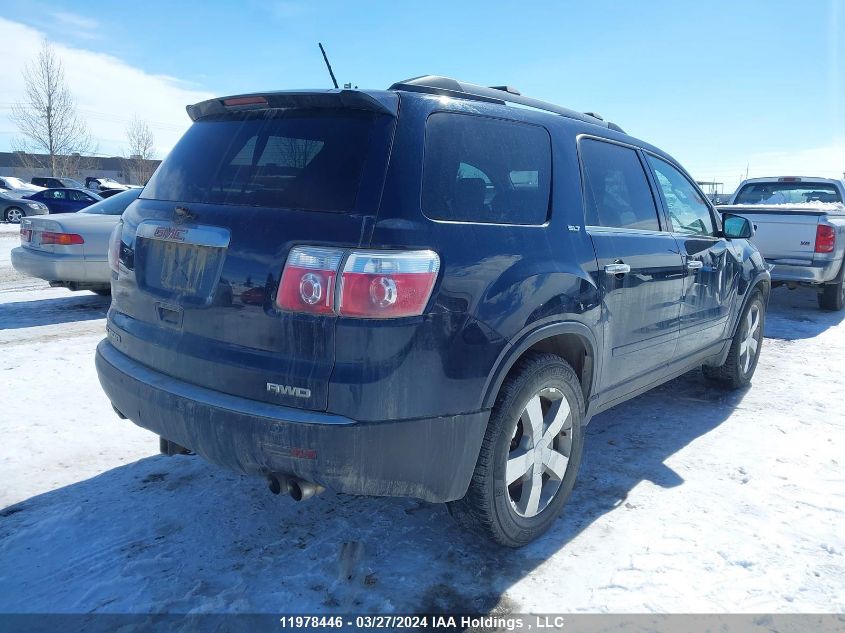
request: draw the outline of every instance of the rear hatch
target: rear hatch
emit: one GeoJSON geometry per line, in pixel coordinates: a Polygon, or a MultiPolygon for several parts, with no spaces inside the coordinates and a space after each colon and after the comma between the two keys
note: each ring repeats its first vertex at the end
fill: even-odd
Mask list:
{"type": "Polygon", "coordinates": [[[298,244],[352,247],[362,245],[370,219],[377,215],[399,100],[391,93],[372,94],[348,91],[324,93],[281,93],[214,100],[188,108],[196,121],[158,169],[139,198],[124,214],[119,274],[114,286],[109,335],[114,345],[129,356],[158,371],[201,386],[252,399],[317,410],[326,409],[328,382],[334,362],[335,316],[283,312],[275,304],[275,296],[288,252],[298,244]]]}
{"type": "Polygon", "coordinates": [[[825,213],[815,210],[800,210],[784,207],[744,206],[719,206],[720,211],[732,213],[747,217],[757,227],[752,241],[764,257],[771,263],[789,265],[810,265],[814,258],[816,235],[819,219],[825,213]]]}

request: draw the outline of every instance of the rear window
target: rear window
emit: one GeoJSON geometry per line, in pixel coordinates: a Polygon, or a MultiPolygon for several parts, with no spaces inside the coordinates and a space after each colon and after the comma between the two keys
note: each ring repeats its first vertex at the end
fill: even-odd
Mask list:
{"type": "Polygon", "coordinates": [[[139,197],[142,189],[130,189],[105,199],[81,210],[77,213],[84,214],[113,215],[121,215],[132,201],[139,197]]]}
{"type": "Polygon", "coordinates": [[[345,211],[353,208],[360,184],[362,168],[368,152],[374,115],[350,110],[311,112],[284,110],[266,110],[233,118],[203,119],[194,123],[160,166],[144,189],[141,198],[185,202],[292,208],[321,211],[345,211]]]}
{"type": "Polygon", "coordinates": [[[422,190],[422,210],[431,219],[471,222],[538,225],[545,222],[548,215],[550,193],[551,157],[550,136],[544,128],[529,124],[470,115],[450,113],[434,113],[427,120],[422,190]]]}
{"type": "Polygon", "coordinates": [[[798,204],[811,202],[838,203],[842,202],[841,196],[834,185],[827,183],[791,182],[793,183],[756,183],[745,185],[739,192],[734,202],[736,204],[762,204],[766,205],[779,204],[798,204]]]}

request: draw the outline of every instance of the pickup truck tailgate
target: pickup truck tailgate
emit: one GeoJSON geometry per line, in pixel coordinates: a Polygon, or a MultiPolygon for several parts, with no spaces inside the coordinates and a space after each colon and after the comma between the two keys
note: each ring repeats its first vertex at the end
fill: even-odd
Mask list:
{"type": "Polygon", "coordinates": [[[793,212],[763,207],[756,208],[752,210],[747,207],[735,208],[720,206],[720,210],[747,217],[757,227],[752,241],[768,262],[776,264],[798,265],[811,264],[814,257],[816,234],[819,220],[823,213],[812,211],[801,211],[793,212]]]}

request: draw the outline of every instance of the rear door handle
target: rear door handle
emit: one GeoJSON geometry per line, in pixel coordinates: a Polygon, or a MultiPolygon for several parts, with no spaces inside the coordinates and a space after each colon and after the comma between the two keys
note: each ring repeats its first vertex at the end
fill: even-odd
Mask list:
{"type": "Polygon", "coordinates": [[[604,265],[604,270],[606,274],[611,275],[627,274],[631,271],[630,265],[623,263],[615,263],[611,264],[604,265]]]}
{"type": "Polygon", "coordinates": [[[687,270],[698,270],[703,268],[703,262],[699,260],[687,260],[686,264],[687,270]]]}

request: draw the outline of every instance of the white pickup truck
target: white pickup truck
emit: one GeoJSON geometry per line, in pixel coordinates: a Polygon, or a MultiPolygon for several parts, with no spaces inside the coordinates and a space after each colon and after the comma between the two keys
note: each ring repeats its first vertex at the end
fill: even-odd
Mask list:
{"type": "Polygon", "coordinates": [[[836,179],[793,177],[750,178],[742,182],[727,204],[717,207],[721,212],[745,216],[757,227],[752,241],[770,265],[773,286],[786,285],[791,288],[807,286],[817,289],[820,309],[841,310],[845,304],[845,285],[843,281],[843,257],[845,250],[845,182],[836,179]]]}

